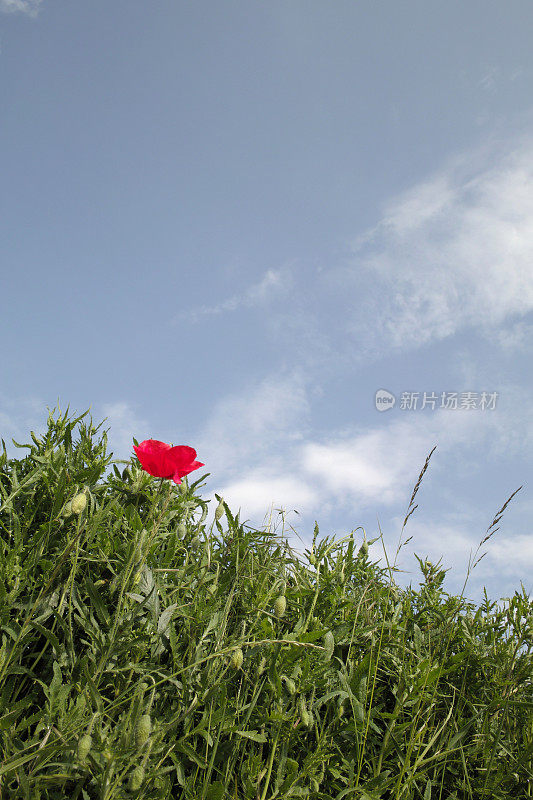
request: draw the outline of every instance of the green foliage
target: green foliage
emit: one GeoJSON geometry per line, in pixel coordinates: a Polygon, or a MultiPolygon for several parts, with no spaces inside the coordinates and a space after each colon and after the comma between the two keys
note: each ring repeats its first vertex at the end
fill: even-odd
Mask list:
{"type": "Polygon", "coordinates": [[[306,565],[273,530],[256,531],[241,523],[219,496],[214,523],[206,527],[207,503],[197,496],[203,480],[176,486],[151,478],[133,460],[121,471],[106,450],[106,438],[85,414],[70,420],[68,413],[49,416],[47,432],[41,439],[34,434],[23,459],[9,459],[4,446],[0,459],[0,796],[7,798],[105,800],[134,797],[206,800],[293,798],[383,800],[470,800],[530,797],[533,763],[532,660],[533,605],[522,589],[500,606],[486,599],[479,607],[443,591],[444,570],[419,558],[423,581],[419,589],[402,590],[393,582],[394,566],[384,570],[370,561],[367,538],[356,547],[355,532],[341,542],[319,541],[317,525],[306,565]]]}

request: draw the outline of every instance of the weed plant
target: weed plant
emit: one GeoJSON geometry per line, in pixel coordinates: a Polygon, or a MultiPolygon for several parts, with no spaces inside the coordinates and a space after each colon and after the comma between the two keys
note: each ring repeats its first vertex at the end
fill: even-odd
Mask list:
{"type": "MultiPolygon", "coordinates": [[[[221,499],[212,524],[206,524],[208,505],[198,494],[205,477],[176,486],[145,474],[136,461],[113,463],[105,433],[85,414],[73,419],[67,413],[49,414],[47,432],[23,446],[28,452],[19,459],[0,454],[0,797],[18,800],[116,800],[129,797],[198,800],[272,800],[276,798],[435,800],[503,800],[532,797],[533,743],[532,684],[532,605],[523,588],[501,605],[486,598],[479,606],[443,591],[444,569],[420,559],[422,578],[419,588],[401,589],[394,581],[396,566],[371,562],[365,537],[356,531],[340,541],[318,540],[318,527],[304,564],[271,525],[259,531],[241,523],[221,499]]],[[[427,461],[408,509],[409,518],[427,461]]]]}

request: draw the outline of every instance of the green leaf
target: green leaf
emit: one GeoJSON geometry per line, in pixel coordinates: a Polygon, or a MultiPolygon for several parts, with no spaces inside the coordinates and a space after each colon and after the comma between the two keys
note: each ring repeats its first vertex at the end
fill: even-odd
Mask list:
{"type": "Polygon", "coordinates": [[[179,741],[176,748],[186,755],[199,766],[203,769],[207,769],[207,762],[190,746],[183,741],[179,741]]]}
{"type": "Polygon", "coordinates": [[[208,787],[205,796],[206,800],[222,800],[225,796],[226,792],[225,785],[222,781],[217,781],[208,787]]]}
{"type": "Polygon", "coordinates": [[[157,625],[157,629],[159,634],[167,634],[169,629],[171,620],[175,610],[179,604],[175,603],[168,607],[163,611],[159,617],[157,625]]]}
{"type": "MultiPolygon", "coordinates": [[[[37,622],[33,621],[29,625],[43,635],[52,646],[55,652],[56,657],[58,658],[62,655],[63,649],[57,637],[53,632],[37,622]]],[[[56,666],[55,662],[53,666],[56,666]]]]}
{"type": "Polygon", "coordinates": [[[259,743],[265,743],[268,741],[268,737],[264,734],[253,731],[246,731],[236,730],[235,733],[243,737],[259,743]]]}
{"type": "Polygon", "coordinates": [[[109,626],[111,621],[109,613],[97,588],[89,576],[86,576],[85,581],[85,587],[92,603],[100,620],[104,625],[109,626]]]}

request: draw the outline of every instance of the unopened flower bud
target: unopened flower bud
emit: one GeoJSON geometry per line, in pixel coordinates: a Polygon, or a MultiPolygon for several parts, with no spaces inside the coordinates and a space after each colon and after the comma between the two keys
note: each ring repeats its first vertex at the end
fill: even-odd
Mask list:
{"type": "Polygon", "coordinates": [[[73,514],[80,515],[86,507],[87,503],[87,498],[85,493],[79,493],[72,499],[71,504],[71,509],[73,514]]]}
{"type": "Polygon", "coordinates": [[[136,724],[134,736],[136,745],[138,748],[142,748],[149,738],[151,731],[151,718],[149,714],[144,714],[139,719],[136,724]]]}
{"type": "Polygon", "coordinates": [[[286,608],[286,597],[283,595],[279,595],[275,601],[274,606],[275,613],[278,618],[280,618],[284,615],[286,608]]]}
{"type": "Polygon", "coordinates": [[[306,706],[305,699],[303,696],[300,696],[298,703],[298,709],[300,717],[302,723],[306,728],[310,728],[312,725],[312,714],[310,714],[306,706]]]}
{"type": "Polygon", "coordinates": [[[221,519],[224,514],[224,502],[222,497],[215,511],[215,520],[218,521],[221,519]]]}
{"type": "Polygon", "coordinates": [[[294,681],[290,678],[286,676],[282,676],[285,681],[286,687],[288,692],[292,697],[296,692],[296,686],[294,681]]]}
{"type": "Polygon", "coordinates": [[[91,749],[92,745],[92,737],[88,734],[83,735],[78,742],[77,751],[77,755],[81,763],[85,761],[91,749]]]}
{"type": "Polygon", "coordinates": [[[129,789],[132,793],[138,791],[141,787],[144,780],[145,774],[145,770],[141,764],[133,769],[130,775],[129,782],[129,789]]]}
{"type": "Polygon", "coordinates": [[[325,652],[324,657],[325,661],[329,661],[331,658],[334,650],[335,644],[334,636],[331,631],[327,631],[324,637],[324,642],[325,652]]]}
{"type": "Polygon", "coordinates": [[[243,654],[242,649],[238,648],[234,652],[231,659],[231,663],[234,669],[238,670],[241,668],[243,661],[243,654]]]}

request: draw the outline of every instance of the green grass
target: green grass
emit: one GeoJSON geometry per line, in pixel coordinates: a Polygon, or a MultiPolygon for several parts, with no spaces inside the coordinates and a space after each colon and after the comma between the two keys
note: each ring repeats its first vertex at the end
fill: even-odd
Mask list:
{"type": "MultiPolygon", "coordinates": [[[[118,468],[106,451],[106,434],[85,415],[77,417],[49,414],[47,434],[33,439],[17,460],[0,454],[0,798],[95,798],[161,798],[267,800],[274,798],[469,800],[532,797],[533,756],[532,671],[532,603],[523,589],[500,605],[486,598],[480,607],[443,591],[444,570],[421,559],[422,584],[416,589],[396,586],[394,563],[381,567],[370,560],[367,543],[357,531],[339,542],[319,538],[318,527],[304,564],[273,527],[258,531],[241,523],[223,501],[212,525],[206,525],[207,504],[199,495],[203,478],[177,487],[144,474],[135,460],[118,468]]],[[[413,511],[418,482],[405,521],[413,511]]]]}

